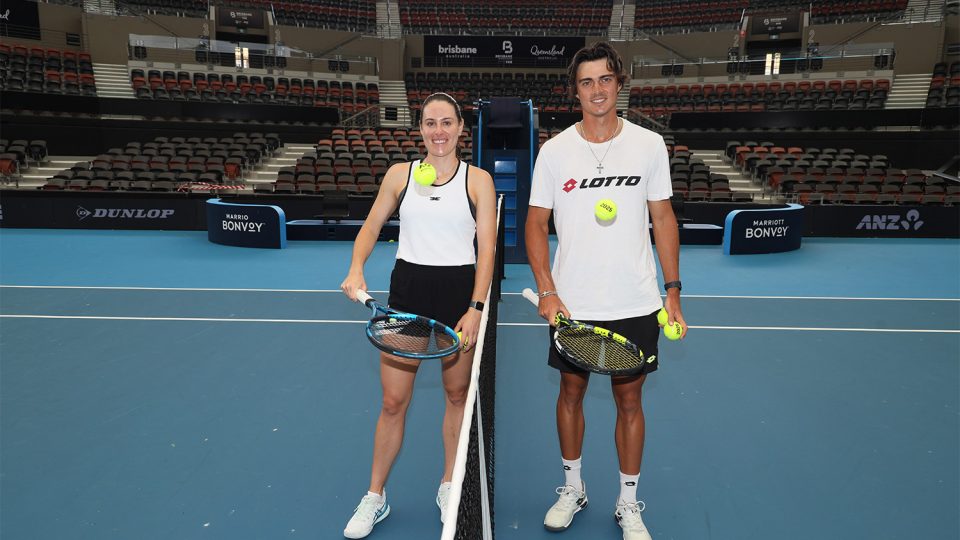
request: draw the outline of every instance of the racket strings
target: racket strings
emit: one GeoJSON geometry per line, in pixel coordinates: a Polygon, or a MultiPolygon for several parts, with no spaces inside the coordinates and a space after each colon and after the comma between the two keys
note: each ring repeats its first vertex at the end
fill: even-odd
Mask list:
{"type": "Polygon", "coordinates": [[[428,355],[456,348],[456,339],[423,319],[401,319],[387,316],[378,318],[372,321],[369,326],[371,338],[391,349],[412,354],[421,354],[428,355]]]}
{"type": "Polygon", "coordinates": [[[638,351],[634,346],[625,345],[595,333],[591,329],[575,327],[561,328],[557,333],[557,343],[567,355],[575,358],[581,362],[609,371],[627,371],[639,368],[643,365],[643,360],[638,351]]]}

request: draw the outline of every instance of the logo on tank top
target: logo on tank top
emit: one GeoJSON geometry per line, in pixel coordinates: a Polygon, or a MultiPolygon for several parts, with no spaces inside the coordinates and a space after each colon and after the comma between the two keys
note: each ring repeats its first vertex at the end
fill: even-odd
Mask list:
{"type": "Polygon", "coordinates": [[[603,177],[585,178],[579,183],[572,178],[568,180],[563,184],[562,189],[567,194],[575,189],[586,189],[608,187],[618,187],[622,186],[627,187],[638,186],[643,178],[638,175],[636,176],[609,176],[603,177]]]}
{"type": "Polygon", "coordinates": [[[429,199],[431,201],[440,201],[442,197],[438,196],[430,196],[429,199]]]}

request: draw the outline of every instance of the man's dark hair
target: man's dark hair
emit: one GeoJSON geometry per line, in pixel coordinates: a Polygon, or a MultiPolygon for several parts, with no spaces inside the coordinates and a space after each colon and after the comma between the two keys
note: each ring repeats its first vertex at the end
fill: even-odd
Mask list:
{"type": "Polygon", "coordinates": [[[603,41],[599,41],[590,46],[587,46],[576,52],[567,70],[568,80],[568,94],[571,99],[576,98],[577,72],[580,65],[585,62],[601,59],[606,59],[608,68],[613,72],[616,77],[621,88],[626,85],[628,77],[623,65],[623,62],[619,54],[609,43],[603,41]]]}

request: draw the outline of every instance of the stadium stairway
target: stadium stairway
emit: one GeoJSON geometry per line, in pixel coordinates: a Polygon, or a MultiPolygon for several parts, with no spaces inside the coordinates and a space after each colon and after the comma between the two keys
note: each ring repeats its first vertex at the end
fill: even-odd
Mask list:
{"type": "Polygon", "coordinates": [[[93,67],[98,97],[105,98],[135,99],[135,95],[132,88],[130,77],[130,72],[126,66],[121,65],[98,63],[93,63],[93,67]]]}
{"type": "Polygon", "coordinates": [[[406,127],[412,125],[412,117],[408,106],[406,94],[406,87],[404,81],[379,80],[380,102],[380,125],[384,127],[406,127]],[[396,120],[387,120],[385,115],[387,107],[395,107],[397,111],[397,116],[396,120]]]}
{"type": "Polygon", "coordinates": [[[910,23],[935,22],[942,19],[944,0],[909,0],[904,14],[905,18],[903,22],[910,23]]]}
{"type": "Polygon", "coordinates": [[[608,28],[608,35],[611,41],[626,41],[632,39],[636,9],[636,4],[633,2],[627,3],[622,0],[619,4],[615,3],[612,8],[611,13],[611,19],[608,28]]]}
{"type": "Polygon", "coordinates": [[[915,74],[895,75],[891,89],[886,102],[885,109],[909,109],[924,108],[932,77],[932,72],[927,74],[915,74]]]}
{"type": "Polygon", "coordinates": [[[723,150],[698,150],[690,149],[691,158],[700,158],[709,168],[711,173],[715,173],[727,177],[731,192],[748,193],[758,202],[776,202],[765,193],[762,187],[744,175],[725,158],[723,150]]]}
{"type": "Polygon", "coordinates": [[[402,29],[400,23],[398,3],[380,0],[376,2],[376,13],[377,35],[379,38],[392,39],[400,39],[402,36],[402,29]]]}
{"type": "Polygon", "coordinates": [[[117,16],[118,14],[115,0],[83,0],[83,12],[117,16]]]}
{"type": "Polygon", "coordinates": [[[257,184],[269,184],[276,181],[280,169],[284,167],[294,167],[298,159],[307,153],[312,152],[316,149],[314,145],[298,144],[285,144],[280,147],[279,154],[271,158],[254,169],[246,172],[244,176],[245,183],[252,189],[257,184]]]}
{"type": "Polygon", "coordinates": [[[624,89],[617,95],[617,108],[619,116],[626,118],[630,107],[629,101],[630,95],[629,89],[632,88],[632,80],[628,80],[625,85],[624,89]]]}
{"type": "Polygon", "coordinates": [[[27,169],[22,169],[21,177],[19,181],[19,188],[29,187],[39,188],[48,182],[51,178],[62,170],[70,168],[79,162],[89,161],[91,156],[48,156],[47,161],[41,163],[37,165],[32,165],[27,169]]]}

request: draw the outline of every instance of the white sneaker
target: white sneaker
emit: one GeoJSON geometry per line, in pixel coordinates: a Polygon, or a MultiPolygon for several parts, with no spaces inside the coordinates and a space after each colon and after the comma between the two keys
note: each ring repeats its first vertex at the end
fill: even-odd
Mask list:
{"type": "Polygon", "coordinates": [[[436,501],[440,511],[440,517],[441,523],[444,523],[444,517],[447,509],[449,494],[451,487],[451,482],[442,482],[439,487],[437,494],[436,501]]]}
{"type": "Polygon", "coordinates": [[[641,513],[644,508],[644,503],[641,501],[630,503],[617,505],[614,516],[623,531],[623,540],[652,540],[650,535],[641,518],[641,513]]]}
{"type": "Polygon", "coordinates": [[[373,529],[375,524],[380,522],[388,516],[390,512],[390,508],[386,501],[385,490],[382,498],[368,494],[362,498],[353,515],[343,532],[345,538],[356,539],[367,537],[373,529]]]}
{"type": "Polygon", "coordinates": [[[571,486],[566,485],[557,488],[556,492],[559,496],[558,500],[548,511],[544,520],[544,527],[548,530],[556,532],[563,531],[571,524],[575,514],[587,506],[588,502],[584,483],[583,490],[579,490],[571,486]]]}

